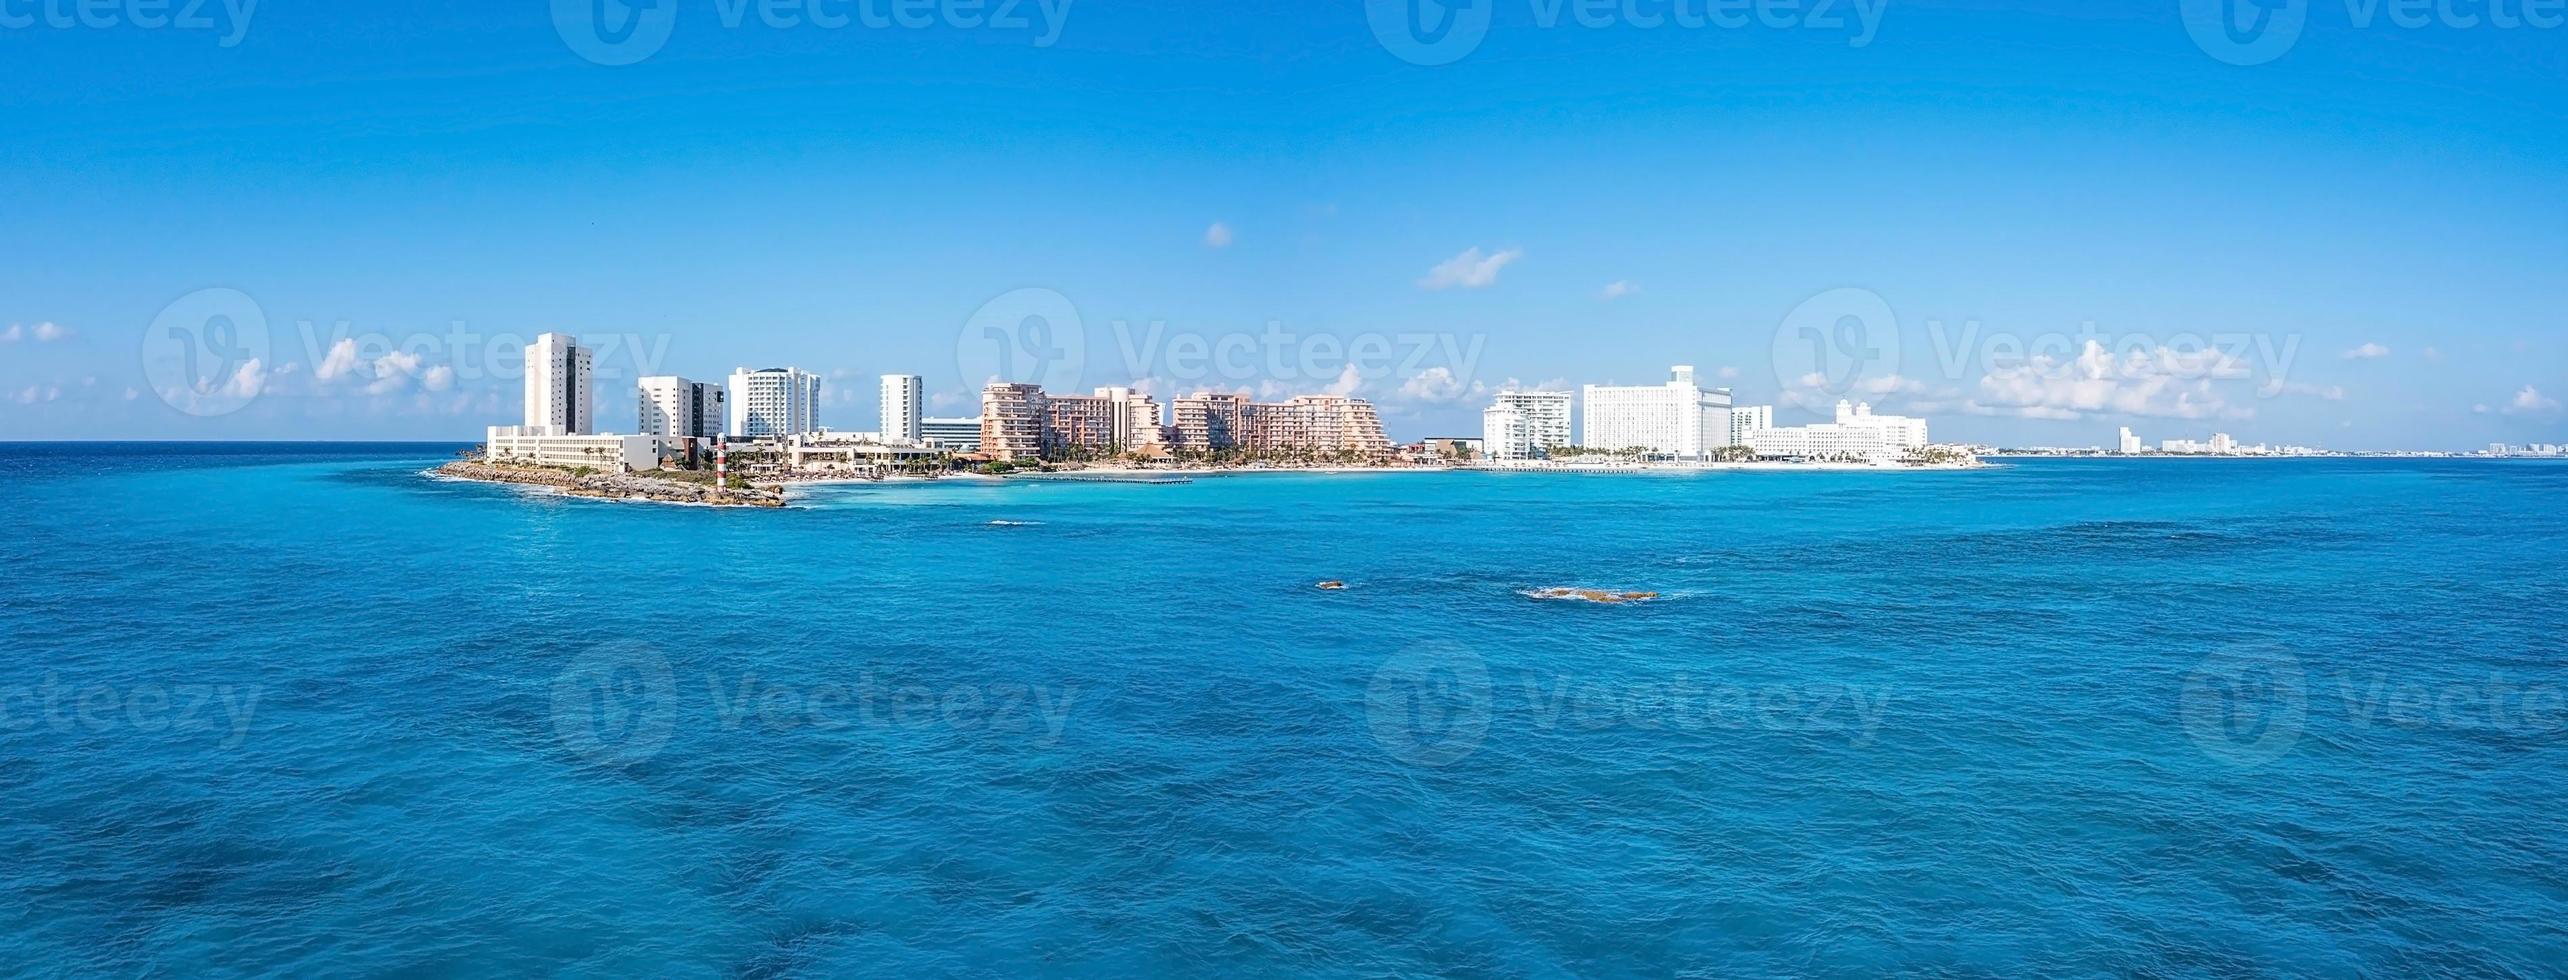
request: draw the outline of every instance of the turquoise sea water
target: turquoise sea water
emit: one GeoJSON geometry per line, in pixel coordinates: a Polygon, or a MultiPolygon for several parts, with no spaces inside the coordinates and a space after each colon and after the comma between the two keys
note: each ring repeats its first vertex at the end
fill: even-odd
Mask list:
{"type": "Polygon", "coordinates": [[[781,513],[577,501],[421,477],[450,446],[0,446],[0,633],[0,969],[37,974],[1744,976],[1749,975],[2554,975],[2568,958],[2568,465],[2486,461],[2028,461],[1975,473],[1248,475],[1171,486],[944,483],[823,489],[781,513]],[[1547,585],[1660,591],[1659,600],[1618,607],[1527,598],[1547,585]]]}

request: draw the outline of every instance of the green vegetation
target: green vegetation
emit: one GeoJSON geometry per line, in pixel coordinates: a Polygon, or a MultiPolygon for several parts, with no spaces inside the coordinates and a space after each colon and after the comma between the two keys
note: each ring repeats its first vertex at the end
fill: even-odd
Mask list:
{"type": "Polygon", "coordinates": [[[1949,446],[1928,446],[1911,450],[1902,456],[1900,461],[1905,465],[1915,466],[1960,465],[1976,462],[1976,455],[1961,448],[1949,446]]]}
{"type": "Polygon", "coordinates": [[[1754,462],[1759,458],[1759,454],[1753,447],[1741,446],[1724,446],[1711,453],[1711,459],[1716,462],[1754,462]]]}

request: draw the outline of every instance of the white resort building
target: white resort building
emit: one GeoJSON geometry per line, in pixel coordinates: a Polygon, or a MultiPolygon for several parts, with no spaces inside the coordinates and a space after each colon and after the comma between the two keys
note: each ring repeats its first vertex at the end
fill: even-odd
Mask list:
{"type": "Polygon", "coordinates": [[[679,376],[651,376],[639,379],[637,393],[639,433],[671,439],[721,440],[728,419],[726,391],[722,385],[708,382],[694,382],[679,376]]]}
{"type": "Polygon", "coordinates": [[[1611,386],[1589,385],[1583,386],[1584,414],[1579,445],[1596,450],[1638,450],[1678,458],[1700,459],[1729,443],[1731,395],[1727,389],[1703,389],[1697,384],[1692,366],[1673,366],[1669,382],[1651,386],[1611,386]]]}
{"type": "Polygon", "coordinates": [[[1730,413],[1730,446],[1752,446],[1752,434],[1773,428],[1773,406],[1735,406],[1730,413]]]}
{"type": "Polygon", "coordinates": [[[923,408],[923,379],[917,374],[886,374],[881,377],[879,433],[885,442],[916,444],[922,442],[923,408]]]}
{"type": "Polygon", "coordinates": [[[819,431],[820,377],[794,368],[737,369],[729,380],[727,399],[730,416],[728,430],[730,437],[749,439],[791,436],[819,431]]]}
{"type": "Polygon", "coordinates": [[[1506,404],[1493,404],[1483,411],[1482,445],[1484,458],[1492,460],[1519,460],[1535,458],[1536,450],[1529,419],[1518,407],[1506,404]]]}
{"type": "Polygon", "coordinates": [[[1876,461],[1893,458],[1928,444],[1927,422],[1920,418],[1873,414],[1869,404],[1853,404],[1842,400],[1836,404],[1835,422],[1793,427],[1774,427],[1754,432],[1752,444],[1759,455],[1803,458],[1856,457],[1876,461]]]}
{"type": "Polygon", "coordinates": [[[1572,393],[1564,391],[1513,391],[1496,393],[1489,409],[1484,411],[1483,442],[1491,459],[1529,459],[1545,454],[1548,450],[1571,444],[1572,393]]]}
{"type": "Polygon", "coordinates": [[[591,433],[595,429],[592,351],[578,345],[573,335],[545,332],[524,349],[524,426],[539,434],[566,435],[591,433]]]}
{"type": "Polygon", "coordinates": [[[496,426],[486,429],[485,460],[495,462],[521,462],[575,468],[584,466],[607,472],[647,471],[658,466],[662,439],[647,435],[597,434],[564,435],[530,431],[535,426],[496,426]]]}
{"type": "Polygon", "coordinates": [[[959,418],[928,417],[921,420],[920,440],[930,447],[957,452],[973,452],[980,448],[981,419],[977,417],[959,418]]]}

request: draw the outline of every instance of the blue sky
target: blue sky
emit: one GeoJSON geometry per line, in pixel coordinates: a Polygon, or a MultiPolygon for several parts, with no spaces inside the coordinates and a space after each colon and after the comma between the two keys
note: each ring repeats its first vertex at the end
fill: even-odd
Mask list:
{"type": "Polygon", "coordinates": [[[505,344],[551,329],[610,339],[601,417],[630,416],[629,377],[647,370],[716,379],[735,367],[792,364],[833,375],[825,423],[871,429],[877,373],[920,372],[950,415],[998,363],[985,327],[1045,311],[1080,347],[1050,382],[1357,393],[1379,402],[1396,438],[1474,431],[1488,389],[1656,379],[1683,362],[1791,421],[1845,393],[1933,419],[1938,440],[2110,445],[2114,431],[2380,449],[2568,440],[2568,316],[2557,297],[2568,258],[2568,27],[2403,25],[2367,0],[2308,1],[2289,47],[2262,64],[2193,40],[2176,3],[1889,2],[1864,38],[1851,0],[1831,10],[1842,27],[1770,6],[1774,26],[1642,26],[1667,0],[1561,10],[1546,0],[1480,0],[1492,19],[1457,61],[1415,65],[1375,31],[1363,1],[1267,5],[1075,0],[1065,12],[1023,4],[1027,27],[955,26],[950,0],[926,26],[866,26],[858,0],[824,2],[848,27],[764,23],[758,7],[681,4],[649,57],[614,67],[587,59],[545,0],[446,9],[265,0],[238,31],[217,1],[205,29],[82,24],[56,0],[0,0],[0,54],[16,73],[1,95],[0,438],[477,438],[482,426],[515,422],[516,378],[505,344]],[[247,300],[269,341],[183,362],[209,311],[247,300]],[[1816,356],[1798,330],[1838,339],[1844,315],[1865,317],[1852,368],[1816,356]],[[1226,365],[1185,356],[1193,342],[1231,352],[1226,365]]]}

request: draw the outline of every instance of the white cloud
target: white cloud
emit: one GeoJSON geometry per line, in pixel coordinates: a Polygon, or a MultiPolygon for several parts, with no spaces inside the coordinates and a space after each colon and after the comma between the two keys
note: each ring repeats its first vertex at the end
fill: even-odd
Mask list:
{"type": "Polygon", "coordinates": [[[37,322],[31,326],[14,323],[0,332],[0,342],[13,343],[28,339],[41,343],[60,341],[70,338],[74,332],[53,322],[37,322]]]}
{"type": "Polygon", "coordinates": [[[314,376],[321,381],[330,381],[353,373],[359,365],[357,346],[353,338],[342,338],[333,345],[323,360],[314,368],[314,376]]]}
{"type": "Polygon", "coordinates": [[[2492,408],[2487,403],[2475,404],[2472,408],[2472,413],[2480,415],[2486,415],[2492,413],[2492,408]]]}
{"type": "Polygon", "coordinates": [[[455,371],[450,365],[437,365],[428,369],[422,376],[422,384],[427,391],[438,392],[446,391],[453,387],[455,380],[455,371]]]}
{"type": "Polygon", "coordinates": [[[2264,397],[2274,397],[2280,395],[2306,395],[2332,401],[2342,401],[2346,396],[2346,390],[2340,386],[2326,386],[2273,379],[2259,389],[2259,394],[2264,397]]]}
{"type": "Polygon", "coordinates": [[[1522,257],[1522,250],[1513,248],[1484,256],[1479,247],[1473,247],[1435,266],[1418,284],[1427,290],[1440,290],[1454,287],[1483,288],[1495,284],[1500,269],[1522,257]]]}
{"type": "Polygon", "coordinates": [[[375,360],[371,365],[376,379],[364,387],[365,394],[374,395],[384,395],[400,391],[406,387],[410,379],[418,373],[422,360],[418,354],[409,351],[395,350],[375,360]]]}
{"type": "Polygon", "coordinates": [[[1739,369],[1733,366],[1723,366],[1716,372],[1718,377],[1723,380],[1734,380],[1740,377],[1741,373],[1739,369]]]}
{"type": "Polygon", "coordinates": [[[1343,368],[1337,379],[1323,389],[1324,394],[1344,396],[1353,396],[1361,389],[1364,378],[1355,363],[1349,362],[1343,368]]]}
{"type": "Polygon", "coordinates": [[[2343,352],[2341,358],[2349,360],[2365,360],[2382,358],[2388,356],[2391,352],[2389,348],[2376,342],[2367,342],[2355,348],[2343,352]]]}
{"type": "Polygon", "coordinates": [[[1639,287],[1627,280],[1618,280],[1603,287],[1598,297],[1603,301],[1610,302],[1639,291],[1639,287]]]}
{"type": "MultiPolygon", "coordinates": [[[[1494,390],[1500,392],[1541,391],[1568,391],[1574,389],[1565,378],[1556,378],[1543,381],[1539,383],[1529,384],[1513,377],[1508,377],[1498,384],[1494,390]]],[[[1488,385],[1475,383],[1472,387],[1475,394],[1486,393],[1492,390],[1488,385]]]]}
{"type": "Polygon", "coordinates": [[[1470,388],[1458,379],[1449,368],[1439,366],[1426,369],[1404,381],[1400,389],[1400,395],[1407,400],[1431,403],[1446,403],[1459,400],[1470,392],[1470,388]]]}
{"type": "Polygon", "coordinates": [[[418,354],[408,351],[395,350],[376,360],[373,364],[377,378],[416,375],[422,360],[418,354]]]}
{"type": "Polygon", "coordinates": [[[60,387],[30,386],[19,391],[13,398],[16,403],[22,405],[30,405],[55,401],[60,397],[60,387]]]}
{"type": "Polygon", "coordinates": [[[2540,413],[2557,412],[2562,405],[2558,400],[2545,396],[2533,386],[2527,384],[2511,398],[2506,411],[2511,414],[2540,413]]]}
{"type": "Polygon", "coordinates": [[[1203,238],[1204,246],[1215,249],[1227,248],[1232,243],[1234,236],[1232,228],[1224,222],[1215,222],[1206,229],[1203,238]]]}
{"type": "Polygon", "coordinates": [[[264,388],[266,378],[261,359],[253,358],[244,362],[220,389],[220,393],[228,397],[246,399],[256,397],[264,388]]]}
{"type": "Polygon", "coordinates": [[[1968,410],[1988,414],[2009,414],[2030,418],[2079,418],[2091,413],[2189,419],[2252,416],[2252,410],[2231,408],[2213,385],[2213,379],[2245,376],[2245,365],[2217,351],[2180,351],[2164,347],[2129,351],[2118,357],[2091,339],[2075,359],[2061,360],[2046,354],[2034,356],[2023,364],[1994,368],[1978,381],[1978,396],[1968,410]]]}
{"type": "Polygon", "coordinates": [[[2422,353],[2423,358],[2430,362],[2439,362],[2443,359],[2443,355],[2438,348],[2431,346],[2423,348],[2422,353]]]}
{"type": "Polygon", "coordinates": [[[123,399],[127,401],[133,401],[138,399],[141,393],[138,389],[131,387],[127,387],[123,394],[123,399]]]}

